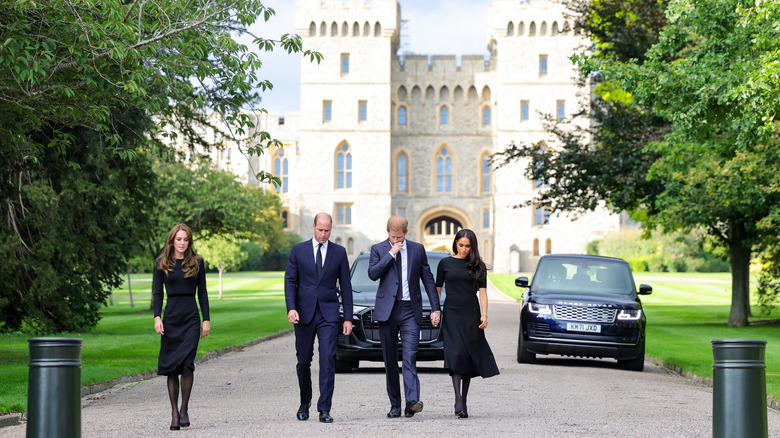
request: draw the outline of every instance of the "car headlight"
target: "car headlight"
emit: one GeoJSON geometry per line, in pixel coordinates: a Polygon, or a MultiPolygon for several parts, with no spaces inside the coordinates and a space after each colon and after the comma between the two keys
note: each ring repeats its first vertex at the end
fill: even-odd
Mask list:
{"type": "Polygon", "coordinates": [[[620,320],[637,320],[641,318],[641,313],[642,313],[641,309],[624,309],[619,312],[617,319],[620,320]]]}
{"type": "Polygon", "coordinates": [[[528,308],[531,313],[546,315],[551,315],[552,313],[550,306],[546,304],[530,303],[529,302],[528,307],[528,308]]]}

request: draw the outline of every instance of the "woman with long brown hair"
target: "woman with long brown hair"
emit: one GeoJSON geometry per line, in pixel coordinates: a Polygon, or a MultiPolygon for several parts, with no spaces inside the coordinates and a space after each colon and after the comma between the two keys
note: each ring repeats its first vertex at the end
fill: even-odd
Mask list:
{"type": "Polygon", "coordinates": [[[188,405],[194,378],[194,365],[199,339],[207,336],[210,331],[210,320],[204,261],[202,257],[196,255],[192,247],[192,231],[186,224],[178,224],[170,230],[164,249],[155,262],[153,282],[154,329],[161,337],[161,346],[158,359],[158,375],[166,375],[168,391],[172,409],[172,420],[169,430],[176,430],[190,425],[188,405]],[[163,319],[161,318],[163,299],[163,284],[168,295],[163,319]],[[203,319],[202,325],[195,298],[196,293],[203,319]],[[181,408],[178,405],[179,391],[182,396],[181,408]]]}
{"type": "Polygon", "coordinates": [[[470,229],[463,229],[457,232],[452,246],[453,256],[440,261],[437,271],[436,284],[440,297],[443,285],[446,287],[446,299],[444,305],[442,324],[444,351],[444,368],[450,371],[455,393],[455,415],[459,418],[468,418],[467,397],[471,378],[478,376],[485,378],[499,374],[495,359],[485,337],[484,331],[488,324],[487,312],[488,308],[487,291],[487,268],[479,254],[476,235],[470,229]]]}

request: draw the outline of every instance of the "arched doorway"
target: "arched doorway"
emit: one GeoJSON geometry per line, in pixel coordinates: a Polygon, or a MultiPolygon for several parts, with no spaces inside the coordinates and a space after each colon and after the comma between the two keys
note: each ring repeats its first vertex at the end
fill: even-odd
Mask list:
{"type": "Polygon", "coordinates": [[[450,252],[455,235],[463,226],[460,221],[449,216],[445,215],[441,215],[428,220],[425,224],[423,232],[423,241],[426,249],[432,251],[441,251],[450,252]]]}

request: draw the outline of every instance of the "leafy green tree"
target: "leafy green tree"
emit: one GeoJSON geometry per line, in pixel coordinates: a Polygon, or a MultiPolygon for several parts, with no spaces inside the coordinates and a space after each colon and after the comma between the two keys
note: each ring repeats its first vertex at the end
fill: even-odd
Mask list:
{"type": "MultiPolygon", "coordinates": [[[[732,303],[728,324],[732,326],[747,326],[749,311],[748,267],[752,249],[775,244],[777,240],[778,180],[777,114],[780,101],[778,94],[778,42],[776,26],[780,5],[776,2],[749,3],[738,0],[680,0],[670,4],[666,12],[667,22],[656,42],[640,59],[602,54],[578,57],[583,75],[595,77],[600,85],[596,91],[608,105],[625,105],[628,112],[642,116],[622,125],[612,117],[616,112],[611,110],[604,112],[613,123],[594,137],[595,143],[589,148],[584,137],[575,138],[569,143],[578,143],[580,148],[570,155],[567,150],[534,157],[541,170],[528,169],[532,176],[547,170],[562,183],[553,185],[549,197],[559,202],[560,210],[592,207],[596,199],[603,200],[614,210],[627,209],[650,230],[660,225],[665,231],[703,229],[728,249],[732,275],[732,303]],[[625,152],[612,146],[629,139],[625,152]],[[587,165],[604,158],[604,165],[587,165]]],[[[597,45],[600,49],[611,50],[620,45],[597,45]]],[[[609,38],[624,38],[605,28],[609,38]]],[[[601,124],[597,102],[594,120],[601,124]]]]}
{"type": "Polygon", "coordinates": [[[200,240],[197,247],[198,254],[203,257],[210,268],[217,268],[219,275],[219,299],[221,300],[223,296],[223,273],[230,269],[238,268],[246,259],[248,255],[242,248],[243,241],[230,238],[218,235],[215,235],[204,240],[200,240]]]}
{"type": "Polygon", "coordinates": [[[780,5],[776,2],[744,2],[737,0],[702,1],[691,0],[671,3],[667,12],[669,23],[662,32],[659,41],[648,53],[648,60],[643,64],[599,62],[598,67],[606,77],[615,80],[632,95],[638,105],[648,108],[671,123],[671,131],[661,140],[647,146],[660,157],[650,168],[648,179],[664,184],[655,201],[656,214],[648,217],[649,221],[670,229],[688,230],[702,225],[729,249],[732,277],[732,303],[728,324],[734,326],[747,326],[749,311],[749,266],[752,249],[766,240],[776,240],[776,223],[772,223],[780,204],[780,148],[778,144],[777,114],[780,109],[780,42],[776,28],[780,15],[780,5]]]}
{"type": "MultiPolygon", "coordinates": [[[[5,262],[0,267],[0,331],[25,330],[40,333],[81,329],[95,324],[109,289],[118,284],[134,242],[149,241],[147,232],[161,228],[154,208],[161,185],[146,152],[150,151],[166,157],[168,146],[153,139],[168,136],[192,149],[212,147],[203,141],[200,129],[215,120],[216,144],[233,141],[247,154],[259,154],[270,144],[279,144],[266,132],[255,130],[251,112],[259,101],[258,91],[272,86],[258,76],[262,64],[256,52],[233,37],[248,34],[246,28],[260,19],[268,21],[275,12],[254,0],[149,2],[112,0],[62,1],[0,0],[0,135],[0,254],[5,262]]],[[[299,36],[286,34],[275,40],[252,35],[255,49],[272,50],[276,47],[320,61],[321,54],[303,50],[299,36]]],[[[190,219],[217,234],[239,227],[215,208],[190,219]]],[[[261,172],[257,178],[270,179],[270,175],[261,172]]],[[[259,215],[272,214],[266,208],[259,215]]]]}

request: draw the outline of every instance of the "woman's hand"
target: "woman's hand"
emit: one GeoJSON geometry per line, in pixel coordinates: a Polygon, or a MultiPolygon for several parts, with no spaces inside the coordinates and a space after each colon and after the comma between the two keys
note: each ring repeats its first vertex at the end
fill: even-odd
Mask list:
{"type": "Polygon", "coordinates": [[[202,322],[201,333],[201,339],[207,337],[210,332],[210,320],[206,320],[202,322]]]}
{"type": "Polygon", "coordinates": [[[487,315],[483,314],[480,319],[481,320],[481,324],[479,326],[480,329],[485,329],[487,326],[487,315]]]}
{"type": "Polygon", "coordinates": [[[164,335],[164,327],[160,317],[158,316],[154,318],[154,328],[156,332],[160,335],[164,335]]]}

